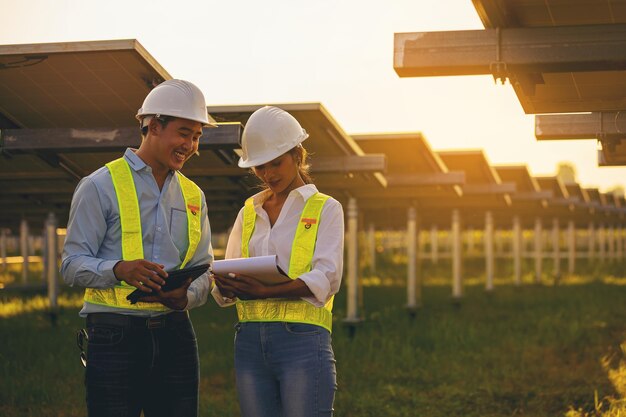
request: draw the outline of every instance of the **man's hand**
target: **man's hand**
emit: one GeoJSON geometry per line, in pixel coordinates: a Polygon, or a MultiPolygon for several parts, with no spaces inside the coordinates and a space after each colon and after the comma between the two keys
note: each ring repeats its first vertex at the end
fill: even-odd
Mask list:
{"type": "Polygon", "coordinates": [[[154,291],[152,295],[140,298],[140,302],[158,302],[171,309],[176,310],[184,310],[188,303],[187,291],[192,281],[190,277],[182,286],[173,290],[166,292],[164,292],[159,289],[154,291]]]}
{"type": "Polygon", "coordinates": [[[168,276],[167,272],[163,269],[165,266],[142,259],[130,261],[121,261],[116,264],[113,269],[116,278],[125,282],[145,292],[160,291],[162,285],[166,284],[164,279],[168,276]]]}

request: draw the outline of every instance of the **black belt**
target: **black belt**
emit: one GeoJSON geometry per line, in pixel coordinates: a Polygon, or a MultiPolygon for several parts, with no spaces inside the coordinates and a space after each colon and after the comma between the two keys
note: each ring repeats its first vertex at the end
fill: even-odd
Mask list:
{"type": "Polygon", "coordinates": [[[178,323],[189,320],[188,312],[174,312],[154,317],[144,317],[134,316],[112,313],[89,313],[86,320],[87,326],[100,325],[109,325],[119,327],[133,327],[153,329],[172,326],[174,323],[178,323]]]}

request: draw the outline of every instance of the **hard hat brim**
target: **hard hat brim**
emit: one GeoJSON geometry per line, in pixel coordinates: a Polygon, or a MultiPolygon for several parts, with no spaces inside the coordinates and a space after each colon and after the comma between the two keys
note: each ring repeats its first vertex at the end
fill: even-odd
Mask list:
{"type": "Polygon", "coordinates": [[[310,136],[305,131],[304,135],[291,147],[286,151],[277,154],[267,155],[262,157],[245,160],[241,156],[238,161],[238,166],[241,168],[251,168],[262,165],[271,161],[290,151],[299,145],[303,142],[310,136]]]}

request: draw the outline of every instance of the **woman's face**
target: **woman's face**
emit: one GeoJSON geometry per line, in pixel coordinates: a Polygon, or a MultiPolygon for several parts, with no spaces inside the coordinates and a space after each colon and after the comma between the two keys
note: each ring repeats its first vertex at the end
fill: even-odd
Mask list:
{"type": "Polygon", "coordinates": [[[299,175],[297,162],[291,152],[287,152],[271,161],[253,168],[255,175],[260,179],[268,186],[270,190],[276,194],[287,194],[292,190],[304,184],[299,175]]]}

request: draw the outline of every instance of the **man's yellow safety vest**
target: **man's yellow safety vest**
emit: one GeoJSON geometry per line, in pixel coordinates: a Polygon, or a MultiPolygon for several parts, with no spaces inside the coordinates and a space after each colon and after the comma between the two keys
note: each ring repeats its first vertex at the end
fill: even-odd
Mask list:
{"type": "MultiPolygon", "coordinates": [[[[124,158],[120,158],[105,165],[110,172],[118,203],[121,228],[122,259],[126,261],[144,259],[140,210],[135,185],[129,164],[124,158]]],[[[201,190],[197,185],[179,172],[177,174],[186,206],[188,233],[188,248],[184,259],[180,267],[182,269],[192,258],[199,243],[201,232],[201,190]]],[[[132,305],[125,297],[137,288],[121,280],[114,288],[100,289],[87,288],[84,297],[84,301],[95,304],[127,309],[158,311],[166,311],[171,310],[160,303],[150,303],[138,302],[132,305]]]]}
{"type": "MultiPolygon", "coordinates": [[[[334,296],[322,307],[317,307],[301,299],[278,299],[238,300],[236,304],[239,322],[293,322],[317,325],[331,331],[332,327],[332,309],[334,296]]],[[[318,192],[307,200],[297,227],[293,241],[288,275],[292,280],[311,270],[317,235],[322,209],[329,196],[318,192]]],[[[252,198],[248,198],[244,204],[242,235],[242,257],[249,257],[249,242],[254,230],[256,217],[252,198]]]]}

